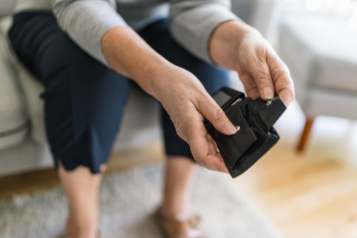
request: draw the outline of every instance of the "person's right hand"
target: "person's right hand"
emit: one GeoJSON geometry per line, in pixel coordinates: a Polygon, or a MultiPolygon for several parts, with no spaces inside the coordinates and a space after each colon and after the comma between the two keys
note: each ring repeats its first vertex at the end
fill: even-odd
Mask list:
{"type": "Polygon", "coordinates": [[[156,93],[155,97],[160,101],[172,120],[176,129],[178,135],[189,144],[194,158],[199,165],[210,170],[228,173],[227,169],[220,153],[219,153],[215,142],[206,130],[203,122],[204,118],[210,121],[217,130],[227,135],[231,135],[236,133],[236,127],[229,120],[224,112],[214,100],[207,92],[199,80],[191,73],[179,67],[174,66],[163,69],[162,76],[159,88],[156,93]]]}
{"type": "Polygon", "coordinates": [[[236,132],[235,127],[228,119],[223,111],[207,92],[199,80],[191,73],[170,63],[152,49],[133,30],[125,27],[115,27],[107,32],[101,41],[103,53],[110,66],[119,73],[132,79],[137,82],[142,89],[153,96],[160,101],[172,120],[179,136],[188,143],[194,158],[199,165],[211,170],[223,172],[228,172],[223,160],[218,150],[215,142],[207,132],[203,123],[204,117],[208,119],[216,129],[225,134],[230,135],[236,132]]]}

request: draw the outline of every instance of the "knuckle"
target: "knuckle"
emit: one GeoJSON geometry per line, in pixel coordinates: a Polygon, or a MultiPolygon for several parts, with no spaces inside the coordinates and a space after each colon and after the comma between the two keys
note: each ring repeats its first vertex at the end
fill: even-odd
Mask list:
{"type": "Polygon", "coordinates": [[[281,64],[277,64],[272,70],[272,77],[276,79],[277,80],[284,78],[289,79],[290,77],[290,71],[287,66],[283,63],[281,64]]]}
{"type": "Polygon", "coordinates": [[[253,75],[255,80],[258,85],[270,85],[272,82],[272,78],[269,70],[265,64],[255,68],[254,69],[253,75]]]}
{"type": "Polygon", "coordinates": [[[213,116],[213,122],[217,123],[223,121],[221,120],[225,120],[226,116],[226,113],[225,115],[224,111],[220,108],[216,110],[213,116]]]}
{"type": "Polygon", "coordinates": [[[279,81],[284,78],[288,78],[289,77],[289,73],[286,71],[281,69],[279,70],[278,70],[273,71],[272,75],[274,79],[275,78],[276,81],[279,81]]]}
{"type": "Polygon", "coordinates": [[[264,87],[265,86],[270,86],[272,82],[272,80],[270,74],[262,73],[258,73],[256,77],[256,81],[257,85],[264,87]]]}

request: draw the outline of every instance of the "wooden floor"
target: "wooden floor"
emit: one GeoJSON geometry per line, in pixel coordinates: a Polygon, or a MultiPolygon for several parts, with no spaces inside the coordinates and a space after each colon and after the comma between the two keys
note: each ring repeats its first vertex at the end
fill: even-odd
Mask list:
{"type": "MultiPolygon", "coordinates": [[[[309,146],[305,153],[299,155],[294,148],[301,127],[292,132],[290,125],[296,117],[291,114],[290,118],[282,119],[287,125],[277,123],[277,129],[281,134],[282,140],[250,170],[234,180],[227,177],[227,182],[232,184],[239,192],[257,206],[268,219],[289,238],[357,238],[357,166],[353,162],[357,162],[356,138],[352,131],[357,132],[357,126],[347,124],[345,129],[334,127],[334,123],[325,122],[317,120],[309,146]]],[[[8,199],[14,195],[32,192],[59,185],[57,176],[53,169],[40,171],[19,175],[0,178],[0,199],[8,199]]],[[[161,143],[156,143],[139,149],[128,151],[113,155],[109,166],[108,173],[114,173],[141,164],[163,160],[163,151],[161,143]]]]}
{"type": "Polygon", "coordinates": [[[357,170],[340,161],[326,158],[326,160],[317,160],[307,155],[299,155],[291,148],[279,144],[250,170],[239,178],[232,181],[239,191],[252,200],[272,221],[289,238],[357,238],[357,170]]]}

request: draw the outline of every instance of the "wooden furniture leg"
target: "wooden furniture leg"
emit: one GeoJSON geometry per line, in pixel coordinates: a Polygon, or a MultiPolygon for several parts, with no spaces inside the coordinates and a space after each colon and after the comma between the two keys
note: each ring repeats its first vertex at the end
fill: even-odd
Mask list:
{"type": "Polygon", "coordinates": [[[305,150],[307,143],[308,140],[310,135],[313,124],[315,118],[307,118],[305,124],[297,149],[297,151],[302,152],[305,150]]]}

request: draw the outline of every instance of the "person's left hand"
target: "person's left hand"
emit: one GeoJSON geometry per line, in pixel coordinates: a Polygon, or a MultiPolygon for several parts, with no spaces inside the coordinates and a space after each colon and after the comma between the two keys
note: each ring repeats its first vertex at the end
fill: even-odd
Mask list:
{"type": "Polygon", "coordinates": [[[268,41],[264,39],[258,31],[241,21],[228,21],[218,26],[212,35],[209,47],[210,56],[214,63],[218,65],[238,72],[240,79],[244,85],[248,97],[256,98],[260,97],[265,100],[274,98],[274,93],[278,94],[287,107],[294,100],[295,94],[293,82],[290,76],[289,70],[276,53],[268,41]]]}
{"type": "Polygon", "coordinates": [[[241,80],[245,87],[248,97],[256,98],[260,97],[266,100],[273,99],[275,91],[278,94],[285,104],[287,106],[294,100],[295,94],[293,82],[290,76],[289,70],[275,52],[270,44],[259,34],[253,32],[245,35],[242,40],[238,48],[236,65],[237,71],[241,80]]]}

